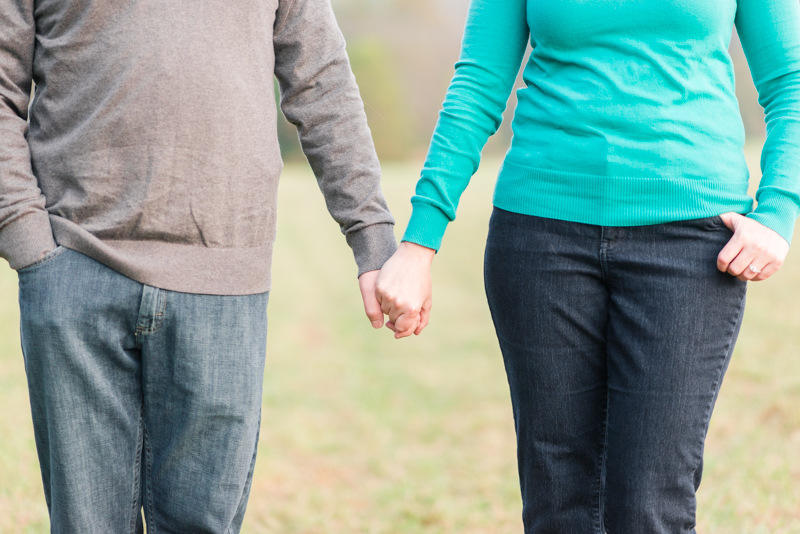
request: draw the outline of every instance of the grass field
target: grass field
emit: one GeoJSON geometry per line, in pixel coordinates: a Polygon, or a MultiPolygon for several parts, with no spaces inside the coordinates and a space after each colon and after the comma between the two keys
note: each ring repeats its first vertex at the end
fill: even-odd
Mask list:
{"type": "MultiPolygon", "coordinates": [[[[483,295],[482,256],[497,162],[486,162],[464,196],[457,223],[452,224],[434,267],[434,308],[430,327],[418,338],[394,341],[387,331],[373,331],[363,315],[352,259],[335,224],[328,218],[312,175],[303,168],[287,168],[280,190],[279,227],[270,310],[270,329],[259,457],[244,531],[250,533],[291,534],[500,534],[521,532],[513,424],[502,362],[483,295]]],[[[800,249],[795,249],[783,269],[771,282],[751,285],[744,328],[717,407],[707,444],[704,481],[699,494],[699,528],[701,534],[800,534],[800,249]]],[[[19,349],[15,274],[4,266],[0,269],[0,533],[47,532],[48,525],[32,434],[22,358],[19,349]]],[[[384,191],[403,229],[418,167],[409,164],[385,167],[384,191]]]]}

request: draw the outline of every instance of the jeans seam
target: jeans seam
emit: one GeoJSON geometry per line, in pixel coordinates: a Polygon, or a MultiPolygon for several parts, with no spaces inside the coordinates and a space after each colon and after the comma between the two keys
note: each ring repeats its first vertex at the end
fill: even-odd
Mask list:
{"type": "Polygon", "coordinates": [[[160,288],[159,293],[159,298],[160,302],[158,306],[158,310],[155,314],[153,324],[151,328],[148,333],[153,333],[160,329],[162,325],[165,313],[167,300],[167,291],[160,288]]]}
{"type": "Polygon", "coordinates": [[[158,530],[156,524],[152,492],[152,456],[149,441],[147,437],[146,425],[143,421],[143,426],[144,432],[143,436],[145,467],[145,486],[146,504],[149,515],[147,527],[148,534],[157,534],[158,530]]]}
{"type": "Polygon", "coordinates": [[[141,490],[141,460],[143,449],[143,407],[141,407],[137,437],[137,445],[136,458],[134,464],[134,479],[133,494],[132,511],[130,525],[130,530],[131,534],[135,533],[138,514],[142,503],[140,502],[141,490]]]}
{"type": "Polygon", "coordinates": [[[603,413],[602,434],[602,441],[598,465],[595,492],[597,496],[596,506],[593,511],[594,519],[594,527],[596,532],[602,534],[603,518],[604,509],[603,502],[604,497],[602,489],[603,487],[603,474],[605,465],[608,433],[607,431],[608,421],[608,402],[609,394],[607,389],[606,402],[603,413]]]}
{"type": "MultiPolygon", "coordinates": [[[[699,443],[701,452],[699,463],[694,466],[693,473],[700,467],[700,463],[702,463],[702,459],[705,440],[709,429],[712,409],[716,396],[713,394],[717,389],[720,384],[725,363],[732,348],[737,323],[740,323],[742,317],[745,299],[743,294],[737,307],[737,312],[731,326],[726,347],[716,373],[716,378],[711,389],[712,394],[705,409],[704,414],[703,432],[701,434],[699,443]]],[[[693,530],[696,526],[696,522],[692,526],[693,530]]]]}

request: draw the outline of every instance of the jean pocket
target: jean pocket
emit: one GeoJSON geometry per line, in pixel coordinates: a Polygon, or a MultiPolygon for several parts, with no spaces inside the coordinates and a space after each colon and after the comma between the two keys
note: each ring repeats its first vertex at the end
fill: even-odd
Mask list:
{"type": "Polygon", "coordinates": [[[721,216],[718,215],[696,220],[700,223],[701,227],[706,229],[716,231],[716,230],[727,229],[727,228],[721,216]]]}
{"type": "Polygon", "coordinates": [[[69,250],[66,247],[59,245],[56,248],[49,252],[42,258],[32,264],[26,266],[17,270],[17,273],[20,274],[28,272],[49,262],[59,256],[67,250],[69,250]]]}

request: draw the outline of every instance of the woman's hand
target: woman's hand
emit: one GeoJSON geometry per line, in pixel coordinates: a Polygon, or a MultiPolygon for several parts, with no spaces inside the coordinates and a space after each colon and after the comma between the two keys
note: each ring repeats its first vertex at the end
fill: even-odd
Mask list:
{"type": "Polygon", "coordinates": [[[734,212],[721,215],[722,220],[729,229],[735,233],[718,257],[717,266],[720,271],[728,273],[744,281],[760,281],[765,280],[775,273],[782,266],[789,249],[789,243],[775,231],[754,220],[734,212]]]}
{"type": "Polygon", "coordinates": [[[409,242],[402,242],[392,257],[385,263],[378,276],[375,294],[384,314],[390,316],[386,326],[395,332],[395,339],[409,336],[412,334],[419,335],[428,323],[432,300],[432,289],[430,269],[435,250],[409,242]]]}

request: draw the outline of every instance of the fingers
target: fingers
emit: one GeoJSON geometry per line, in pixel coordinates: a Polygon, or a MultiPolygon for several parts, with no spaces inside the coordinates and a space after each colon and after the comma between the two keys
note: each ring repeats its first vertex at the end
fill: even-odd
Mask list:
{"type": "Polygon", "coordinates": [[[429,300],[423,307],[420,313],[420,323],[414,332],[415,335],[419,335],[428,324],[429,322],[431,303],[429,300]]]}
{"type": "Polygon", "coordinates": [[[729,263],[727,270],[728,273],[744,281],[748,281],[758,274],[754,272],[748,267],[756,260],[756,252],[752,250],[742,249],[738,255],[729,263]]]}
{"type": "Polygon", "coordinates": [[[742,246],[738,238],[734,235],[721,251],[718,256],[717,261],[717,267],[720,272],[730,272],[729,269],[730,264],[738,257],[742,250],[742,246]]]}
{"type": "Polygon", "coordinates": [[[396,339],[407,337],[411,335],[419,335],[429,322],[431,304],[428,302],[415,317],[413,313],[402,314],[398,315],[396,322],[390,320],[386,322],[386,327],[393,331],[396,339]]]}
{"type": "Polygon", "coordinates": [[[399,339],[413,334],[418,327],[420,322],[420,312],[416,310],[411,306],[390,296],[384,295],[379,291],[381,314],[389,316],[385,326],[395,333],[395,338],[399,339]]]}
{"type": "Polygon", "coordinates": [[[773,258],[771,254],[760,246],[751,246],[740,250],[738,254],[728,265],[725,271],[740,280],[745,281],[761,281],[765,280],[774,274],[780,267],[782,263],[779,259],[773,258]]]}
{"type": "Polygon", "coordinates": [[[751,281],[762,281],[767,279],[777,272],[779,270],[780,266],[775,263],[771,263],[761,268],[762,272],[756,275],[751,281]]]}
{"type": "Polygon", "coordinates": [[[359,278],[359,286],[362,296],[365,312],[374,329],[382,328],[384,315],[379,302],[377,298],[375,288],[379,271],[370,271],[362,274],[359,278]]]}
{"type": "Polygon", "coordinates": [[[396,300],[389,297],[384,297],[381,302],[382,312],[388,316],[388,321],[396,325],[397,321],[402,315],[412,313],[412,309],[403,303],[400,303],[396,300]]]}
{"type": "Polygon", "coordinates": [[[417,329],[420,323],[420,313],[407,313],[399,316],[393,323],[395,335],[395,338],[398,339],[412,335],[417,329]]]}
{"type": "Polygon", "coordinates": [[[387,327],[391,329],[395,334],[396,339],[410,336],[412,334],[419,335],[429,323],[432,302],[429,298],[423,304],[418,313],[413,310],[408,312],[398,314],[396,320],[392,320],[390,314],[390,319],[387,323],[387,327]]]}
{"type": "Polygon", "coordinates": [[[742,281],[759,281],[766,280],[778,271],[782,265],[788,251],[788,242],[775,231],[750,218],[734,213],[728,213],[721,216],[726,226],[734,232],[733,236],[720,252],[717,259],[717,268],[722,272],[726,272],[742,281]]]}
{"type": "Polygon", "coordinates": [[[382,327],[384,323],[384,315],[376,299],[369,302],[366,300],[364,301],[365,311],[367,316],[370,321],[373,328],[378,329],[382,327]]]}

